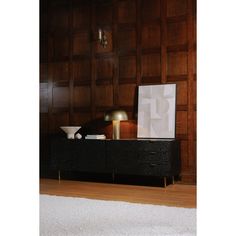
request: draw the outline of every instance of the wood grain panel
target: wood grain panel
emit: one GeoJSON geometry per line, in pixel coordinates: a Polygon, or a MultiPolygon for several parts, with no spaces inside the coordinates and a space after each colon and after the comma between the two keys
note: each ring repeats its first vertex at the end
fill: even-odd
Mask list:
{"type": "Polygon", "coordinates": [[[183,15],[187,14],[187,0],[167,0],[167,16],[169,17],[183,15]]]}
{"type": "Polygon", "coordinates": [[[52,73],[52,78],[51,78],[54,82],[61,81],[65,81],[69,80],[69,64],[66,62],[60,62],[56,63],[51,63],[50,65],[52,73]]]}
{"type": "Polygon", "coordinates": [[[89,122],[90,120],[91,122],[91,113],[89,112],[74,112],[73,117],[73,125],[77,126],[75,125],[81,126],[89,122]]]}
{"type": "Polygon", "coordinates": [[[136,48],[136,34],[135,29],[120,29],[118,32],[118,46],[119,50],[127,51],[131,50],[135,50],[136,48]]]}
{"type": "Polygon", "coordinates": [[[158,18],[160,18],[160,0],[142,0],[141,5],[141,11],[142,21],[144,22],[157,19],[158,18]]]}
{"type": "Polygon", "coordinates": [[[73,62],[73,70],[74,80],[80,80],[78,81],[85,80],[90,80],[91,78],[91,64],[89,59],[81,59],[83,60],[78,60],[73,62]]]}
{"type": "Polygon", "coordinates": [[[176,100],[177,105],[187,105],[188,101],[187,86],[187,82],[185,81],[181,81],[179,82],[175,82],[177,85],[177,102],[176,100]]]}
{"type": "Polygon", "coordinates": [[[69,88],[67,87],[54,87],[52,93],[53,99],[53,103],[52,103],[54,108],[58,108],[67,107],[69,106],[69,88]]]}
{"type": "Polygon", "coordinates": [[[68,57],[69,55],[69,38],[66,36],[62,37],[64,36],[58,37],[60,36],[55,36],[53,39],[53,44],[54,48],[53,53],[53,59],[62,59],[60,58],[68,57]]]}
{"type": "Polygon", "coordinates": [[[48,64],[44,63],[40,63],[40,82],[43,82],[48,80],[48,64]]]}
{"type": "Polygon", "coordinates": [[[134,0],[121,0],[123,1],[118,1],[118,23],[132,23],[136,21],[136,1],[134,0]]]}
{"type": "Polygon", "coordinates": [[[136,79],[136,57],[134,56],[131,56],[127,57],[119,57],[119,81],[125,78],[132,78],[136,79]]]}
{"type": "Polygon", "coordinates": [[[187,134],[188,127],[187,124],[187,112],[185,111],[177,111],[176,114],[176,132],[177,136],[179,134],[187,134]]]}
{"type": "Polygon", "coordinates": [[[193,81],[193,94],[192,92],[193,104],[196,105],[197,104],[196,99],[197,101],[197,90],[196,92],[197,88],[196,81],[193,81]]]}
{"type": "Polygon", "coordinates": [[[151,76],[160,76],[161,74],[161,63],[160,54],[148,54],[146,55],[142,55],[142,76],[146,77],[151,76]]]}
{"type": "Polygon", "coordinates": [[[197,68],[196,62],[197,64],[196,60],[197,60],[196,56],[197,58],[196,51],[193,51],[193,74],[196,74],[197,70],[196,72],[197,68]]]}
{"type": "Polygon", "coordinates": [[[88,31],[83,31],[85,32],[81,32],[74,35],[73,40],[73,55],[75,55],[89,53],[90,49],[90,36],[88,31]]]}
{"type": "Polygon", "coordinates": [[[180,145],[181,151],[180,149],[181,155],[181,170],[184,171],[188,169],[188,141],[182,140],[181,141],[180,145]]]}
{"type": "Polygon", "coordinates": [[[187,74],[187,53],[185,52],[174,52],[172,53],[168,53],[167,58],[167,75],[183,75],[187,74]]]}
{"type": "Polygon", "coordinates": [[[47,113],[48,111],[48,83],[40,83],[40,113],[47,113]]]}
{"type": "Polygon", "coordinates": [[[102,78],[112,78],[113,76],[113,58],[98,58],[96,61],[96,70],[97,78],[98,80],[102,78]]]}
{"type": "MultiPolygon", "coordinates": [[[[122,121],[120,124],[120,138],[126,139],[129,138],[136,138],[137,136],[137,126],[136,122],[132,121],[122,121]]],[[[128,118],[130,119],[130,115],[128,118]]]]}
{"type": "Polygon", "coordinates": [[[40,41],[40,62],[47,62],[48,56],[48,41],[46,37],[43,37],[41,34],[40,41]]]}
{"type": "Polygon", "coordinates": [[[187,42],[187,25],[185,21],[180,21],[182,22],[168,23],[167,26],[167,45],[169,46],[181,44],[186,44],[187,42]]]}
{"type": "Polygon", "coordinates": [[[63,133],[63,132],[60,128],[60,126],[68,126],[69,124],[69,113],[67,112],[63,113],[53,113],[51,116],[50,128],[52,133],[60,133],[64,135],[64,136],[67,134],[63,133]]]}
{"type": "Polygon", "coordinates": [[[96,20],[95,22],[97,26],[102,25],[111,25],[112,23],[113,14],[113,10],[111,2],[109,4],[109,1],[107,1],[103,3],[102,2],[98,3],[97,2],[95,16],[96,20]]]}
{"type": "Polygon", "coordinates": [[[48,119],[49,121],[48,117],[48,113],[40,113],[40,134],[43,134],[44,135],[48,133],[48,119]]]}
{"type": "Polygon", "coordinates": [[[162,205],[166,206],[190,208],[196,208],[196,185],[189,185],[179,184],[169,185],[165,188],[156,187],[150,186],[143,186],[122,184],[118,184],[91,182],[74,181],[64,180],[59,181],[54,179],[40,179],[40,193],[44,194],[69,197],[76,197],[83,198],[96,199],[110,201],[122,201],[145,204],[162,205]]]}
{"type": "Polygon", "coordinates": [[[195,110],[193,113],[193,119],[194,133],[193,135],[195,140],[196,140],[197,130],[197,115],[195,110]]]}
{"type": "Polygon", "coordinates": [[[135,94],[136,88],[136,84],[121,84],[123,85],[119,85],[119,105],[122,106],[133,106],[135,105],[136,97],[135,98],[136,92],[135,94]]]}
{"type": "Polygon", "coordinates": [[[79,86],[74,88],[74,106],[77,107],[86,107],[91,105],[91,90],[89,86],[79,86]]]}
{"type": "Polygon", "coordinates": [[[90,6],[88,5],[81,4],[78,6],[74,6],[72,10],[73,12],[73,28],[76,29],[85,28],[89,28],[90,26],[90,6]]]}
{"type": "Polygon", "coordinates": [[[69,13],[68,8],[64,7],[56,7],[58,8],[53,8],[55,9],[51,12],[50,25],[51,31],[67,31],[69,27],[69,13]]]}
{"type": "Polygon", "coordinates": [[[95,93],[96,91],[95,100],[95,105],[98,106],[111,107],[113,104],[113,86],[111,85],[106,85],[102,86],[96,86],[96,88],[95,93]]]}
{"type": "Polygon", "coordinates": [[[60,8],[64,7],[68,7],[69,1],[67,0],[51,0],[49,1],[47,0],[49,5],[53,10],[59,7],[62,7],[60,8]]]}
{"type": "Polygon", "coordinates": [[[197,36],[197,25],[196,20],[197,22],[196,17],[193,17],[193,40],[196,44],[197,36]]]}
{"type": "Polygon", "coordinates": [[[48,29],[48,12],[47,8],[48,10],[47,2],[45,1],[41,1],[39,2],[40,4],[40,13],[41,11],[40,18],[40,34],[44,34],[47,33],[48,29]]]}
{"type": "Polygon", "coordinates": [[[142,31],[142,48],[159,48],[160,46],[161,35],[160,32],[160,25],[158,24],[154,25],[151,25],[143,26],[142,31]]]}

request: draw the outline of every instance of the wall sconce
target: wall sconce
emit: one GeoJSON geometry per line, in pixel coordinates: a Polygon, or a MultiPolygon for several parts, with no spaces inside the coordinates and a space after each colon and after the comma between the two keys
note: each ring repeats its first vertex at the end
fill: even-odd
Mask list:
{"type": "Polygon", "coordinates": [[[98,40],[100,44],[100,46],[101,44],[103,48],[106,48],[107,44],[108,44],[107,37],[105,34],[105,31],[100,28],[98,30],[98,40]]]}
{"type": "Polygon", "coordinates": [[[122,110],[113,110],[115,111],[106,112],[104,118],[105,121],[112,121],[113,127],[113,131],[112,138],[115,139],[120,139],[120,121],[123,120],[128,120],[128,117],[126,112],[122,110]]]}

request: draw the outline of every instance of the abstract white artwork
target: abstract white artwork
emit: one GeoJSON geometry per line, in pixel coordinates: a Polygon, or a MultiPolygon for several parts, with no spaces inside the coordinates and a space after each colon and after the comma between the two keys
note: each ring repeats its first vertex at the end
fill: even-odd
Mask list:
{"type": "Polygon", "coordinates": [[[176,84],[166,84],[164,85],[155,85],[139,86],[138,97],[138,135],[137,133],[138,138],[175,138],[175,128],[176,106],[176,84]]]}

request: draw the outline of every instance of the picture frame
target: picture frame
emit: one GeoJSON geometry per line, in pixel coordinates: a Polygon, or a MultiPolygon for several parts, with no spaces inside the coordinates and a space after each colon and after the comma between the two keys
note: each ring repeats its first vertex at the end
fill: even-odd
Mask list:
{"type": "Polygon", "coordinates": [[[143,85],[138,87],[138,119],[137,138],[175,138],[176,128],[176,84],[162,84],[160,85],[143,85]]]}

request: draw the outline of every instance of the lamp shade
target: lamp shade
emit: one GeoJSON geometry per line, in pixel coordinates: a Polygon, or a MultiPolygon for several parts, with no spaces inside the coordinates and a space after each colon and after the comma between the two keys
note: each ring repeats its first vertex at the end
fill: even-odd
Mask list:
{"type": "Polygon", "coordinates": [[[116,121],[128,120],[128,118],[127,113],[123,110],[113,110],[115,111],[106,112],[104,118],[105,121],[111,121],[118,120],[116,121]]]}

